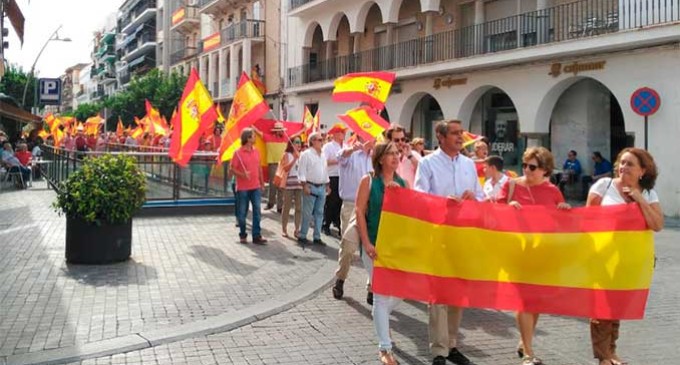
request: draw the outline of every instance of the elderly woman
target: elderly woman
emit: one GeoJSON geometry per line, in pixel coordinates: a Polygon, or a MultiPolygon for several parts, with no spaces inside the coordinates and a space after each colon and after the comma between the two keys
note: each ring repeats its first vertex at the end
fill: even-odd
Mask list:
{"type": "MultiPolygon", "coordinates": [[[[522,162],[523,176],[509,181],[504,185],[498,197],[498,201],[512,206],[519,209],[527,205],[541,205],[553,207],[560,209],[571,209],[570,205],[566,203],[562,194],[558,188],[550,182],[549,178],[554,168],[554,157],[545,147],[533,147],[528,149],[523,153],[522,162]]],[[[518,312],[516,318],[521,337],[520,343],[517,352],[522,361],[522,365],[533,365],[542,364],[541,360],[534,355],[532,343],[536,325],[539,317],[539,313],[518,312]]]]}
{"type": "MultiPolygon", "coordinates": [[[[639,205],[648,227],[657,232],[664,227],[664,218],[657,194],[653,189],[658,173],[653,157],[647,151],[637,148],[627,148],[619,153],[614,168],[615,178],[600,178],[591,188],[588,195],[586,206],[602,206],[634,203],[639,205]]],[[[617,365],[624,364],[616,354],[616,342],[618,338],[620,322],[619,320],[611,320],[593,319],[591,323],[591,338],[594,356],[600,361],[600,365],[617,365]]]]}
{"type": "Polygon", "coordinates": [[[284,165],[282,167],[287,173],[287,178],[285,182],[281,219],[282,227],[282,236],[289,237],[287,230],[290,210],[293,200],[295,205],[294,218],[294,237],[298,237],[302,216],[302,185],[298,177],[298,160],[300,155],[301,143],[300,137],[295,137],[291,140],[289,140],[284,154],[280,163],[284,165]]]}
{"type": "MultiPolygon", "coordinates": [[[[355,209],[357,225],[362,246],[361,258],[370,278],[372,278],[373,268],[373,262],[377,257],[375,248],[385,189],[393,187],[408,187],[406,182],[395,173],[399,164],[399,150],[396,144],[392,142],[387,143],[380,143],[375,146],[372,161],[374,171],[373,175],[367,175],[362,178],[357,192],[355,209]]],[[[391,312],[403,299],[374,293],[372,312],[374,326],[379,342],[379,358],[382,364],[389,365],[398,364],[392,352],[392,344],[389,326],[389,317],[391,312]]]]}

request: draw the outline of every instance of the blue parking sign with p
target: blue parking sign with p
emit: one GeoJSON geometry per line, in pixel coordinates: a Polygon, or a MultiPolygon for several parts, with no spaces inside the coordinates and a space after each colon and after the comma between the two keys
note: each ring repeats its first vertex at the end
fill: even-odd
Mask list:
{"type": "Polygon", "coordinates": [[[39,102],[44,105],[59,105],[61,102],[61,79],[57,78],[43,78],[39,80],[39,102]]]}

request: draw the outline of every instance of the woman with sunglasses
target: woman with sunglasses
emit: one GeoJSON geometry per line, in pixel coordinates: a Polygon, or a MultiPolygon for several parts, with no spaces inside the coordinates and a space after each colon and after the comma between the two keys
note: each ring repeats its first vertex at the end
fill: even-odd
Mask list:
{"type": "MultiPolygon", "coordinates": [[[[541,205],[555,207],[559,209],[570,209],[558,187],[551,183],[549,179],[554,168],[554,157],[545,147],[532,147],[525,151],[522,158],[522,164],[523,176],[508,181],[503,187],[498,198],[498,202],[505,203],[519,209],[526,205],[541,205]]],[[[522,361],[522,365],[535,365],[542,364],[541,360],[534,355],[532,341],[539,315],[538,313],[518,312],[516,318],[521,337],[517,352],[522,361]]]]}
{"type": "MultiPolygon", "coordinates": [[[[664,217],[657,194],[653,188],[658,174],[656,165],[652,156],[647,151],[637,148],[626,148],[620,152],[616,160],[614,170],[615,178],[601,178],[591,187],[587,199],[586,206],[602,206],[633,203],[639,205],[645,220],[649,229],[659,232],[664,227],[664,217]]],[[[593,319],[590,324],[592,345],[594,357],[599,360],[599,365],[619,365],[626,364],[616,354],[616,343],[619,334],[620,320],[613,320],[593,319]]]]}
{"type": "Polygon", "coordinates": [[[281,163],[283,163],[283,169],[288,172],[284,190],[283,204],[281,216],[282,230],[283,237],[289,237],[287,229],[290,209],[294,200],[295,205],[294,218],[295,226],[294,233],[294,237],[298,236],[302,218],[302,185],[298,177],[298,162],[302,143],[300,137],[295,137],[291,140],[289,140],[283,157],[281,163]]]}
{"type": "MultiPolygon", "coordinates": [[[[408,183],[396,173],[399,163],[399,149],[394,142],[375,144],[372,161],[374,171],[372,175],[367,175],[362,178],[357,191],[355,208],[356,220],[361,242],[361,258],[365,268],[372,280],[373,262],[377,256],[375,248],[382,208],[383,199],[386,188],[399,187],[408,187],[408,183]]],[[[372,311],[373,321],[379,344],[379,358],[382,365],[394,365],[398,364],[392,352],[392,343],[390,335],[389,318],[391,312],[403,299],[374,293],[372,311]]]]}

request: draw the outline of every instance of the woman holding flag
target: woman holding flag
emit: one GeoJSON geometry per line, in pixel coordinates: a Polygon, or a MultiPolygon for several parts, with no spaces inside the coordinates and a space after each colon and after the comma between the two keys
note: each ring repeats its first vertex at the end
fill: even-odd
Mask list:
{"type": "MultiPolygon", "coordinates": [[[[587,199],[586,206],[602,206],[633,203],[638,204],[649,229],[659,232],[664,227],[664,217],[657,194],[653,188],[658,174],[654,159],[647,151],[637,148],[625,148],[618,156],[614,167],[615,177],[599,179],[590,189],[587,199]]],[[[618,338],[620,324],[619,320],[592,319],[590,327],[593,351],[594,357],[600,361],[600,365],[620,365],[625,364],[616,353],[616,342],[618,338]]]]}
{"type": "MultiPolygon", "coordinates": [[[[526,205],[541,205],[553,207],[560,209],[570,209],[559,189],[548,180],[554,168],[554,157],[545,147],[533,147],[528,149],[523,153],[522,162],[523,176],[519,178],[510,180],[504,185],[498,197],[498,202],[505,203],[518,209],[526,205]]],[[[542,364],[542,360],[535,356],[532,345],[533,337],[540,313],[518,312],[516,318],[521,337],[519,346],[517,350],[518,355],[522,360],[522,365],[537,365],[542,364]]]]}
{"type": "MultiPolygon", "coordinates": [[[[361,241],[361,259],[371,279],[373,272],[373,262],[377,257],[375,248],[385,189],[395,187],[408,187],[407,183],[400,177],[396,173],[399,163],[400,152],[396,144],[392,142],[380,143],[375,146],[372,161],[374,171],[373,175],[367,175],[362,178],[357,191],[355,210],[356,216],[356,221],[361,241]]],[[[379,341],[379,357],[382,364],[389,365],[394,365],[398,364],[392,352],[392,343],[390,335],[389,318],[391,312],[403,299],[379,294],[374,294],[372,311],[374,327],[379,341]]]]}

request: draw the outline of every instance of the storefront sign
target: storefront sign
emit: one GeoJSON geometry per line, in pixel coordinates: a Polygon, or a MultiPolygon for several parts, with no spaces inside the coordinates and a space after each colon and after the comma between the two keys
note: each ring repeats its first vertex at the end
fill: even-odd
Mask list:
{"type": "Polygon", "coordinates": [[[453,78],[449,76],[449,77],[438,78],[434,79],[434,81],[433,88],[437,90],[441,88],[441,87],[445,87],[449,88],[452,86],[463,85],[467,84],[467,78],[453,78]]]}
{"type": "Polygon", "coordinates": [[[565,74],[572,74],[575,76],[582,72],[586,71],[603,70],[605,67],[606,61],[602,61],[581,63],[575,61],[575,62],[567,64],[557,63],[552,63],[549,74],[554,77],[557,77],[564,73],[565,74]]]}

